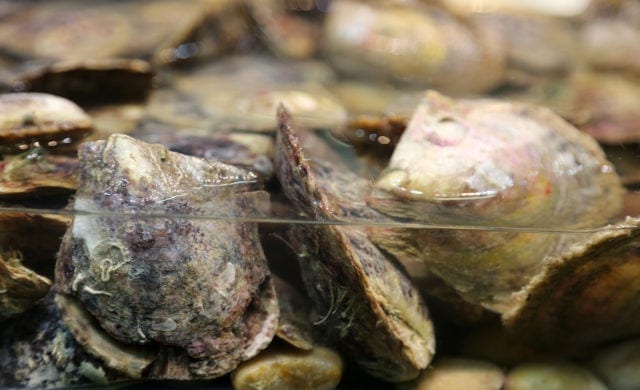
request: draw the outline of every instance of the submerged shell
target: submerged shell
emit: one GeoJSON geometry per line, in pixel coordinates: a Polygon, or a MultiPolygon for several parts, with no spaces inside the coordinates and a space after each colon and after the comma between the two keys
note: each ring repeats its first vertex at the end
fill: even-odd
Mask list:
{"type": "Polygon", "coordinates": [[[510,370],[507,375],[504,387],[511,390],[525,390],[542,388],[549,389],[573,389],[596,390],[606,390],[607,388],[592,372],[581,366],[573,363],[562,361],[540,361],[520,364],[510,370]]]}
{"type": "Polygon", "coordinates": [[[400,385],[398,390],[412,389],[429,390],[459,389],[472,390],[499,390],[503,388],[505,377],[503,370],[499,367],[491,363],[482,361],[463,358],[455,358],[446,357],[438,359],[429,369],[423,371],[419,378],[406,384],[400,385]]]}
{"type": "Polygon", "coordinates": [[[624,223],[609,226],[595,233],[584,233],[581,239],[561,254],[546,261],[544,268],[516,297],[516,305],[502,316],[506,326],[522,338],[551,349],[580,350],[640,333],[640,264],[640,219],[628,218],[624,223]]]}
{"type": "Polygon", "coordinates": [[[77,158],[63,155],[48,154],[42,147],[14,156],[6,156],[0,163],[0,198],[5,199],[9,198],[13,199],[30,198],[59,195],[70,195],[78,186],[79,163],[77,158]]]}
{"type": "Polygon", "coordinates": [[[246,2],[252,17],[261,32],[262,38],[268,46],[276,55],[289,57],[296,59],[303,59],[310,58],[316,52],[319,42],[319,26],[304,18],[299,16],[292,12],[287,12],[285,2],[278,0],[248,0],[246,2]]]}
{"type": "Polygon", "coordinates": [[[323,47],[329,61],[338,69],[352,76],[386,80],[424,87],[428,86],[456,93],[471,93],[487,91],[497,86],[503,80],[505,68],[505,55],[501,37],[484,28],[469,21],[462,21],[443,11],[418,4],[388,4],[384,2],[345,1],[332,1],[323,29],[323,47]]]}
{"type": "Polygon", "coordinates": [[[275,289],[279,307],[280,314],[277,333],[276,336],[290,345],[301,350],[309,350],[313,348],[315,343],[311,321],[311,302],[281,277],[273,276],[275,289]]]}
{"type": "MultiPolygon", "coordinates": [[[[618,213],[622,205],[623,192],[619,179],[597,143],[547,110],[495,101],[463,101],[459,103],[430,91],[417,110],[395,149],[387,169],[377,180],[369,202],[375,208],[391,216],[429,223],[482,226],[537,227],[541,228],[599,226],[618,213]]],[[[453,287],[467,300],[501,311],[509,302],[511,293],[520,289],[540,268],[545,257],[557,252],[576,238],[569,234],[524,233],[513,231],[373,228],[375,241],[398,258],[421,259],[427,268],[453,287]]]]}
{"type": "Polygon", "coordinates": [[[109,59],[82,59],[40,64],[31,64],[25,69],[14,70],[14,75],[3,82],[10,90],[18,92],[42,92],[64,97],[84,105],[119,102],[144,101],[151,90],[154,73],[149,63],[141,60],[109,59]]]}
{"type": "Polygon", "coordinates": [[[243,363],[232,373],[231,378],[235,390],[251,390],[255,389],[266,390],[330,390],[336,388],[341,379],[344,368],[344,364],[340,356],[331,349],[319,346],[307,351],[302,351],[291,348],[271,346],[253,359],[243,363]]]}
{"type": "Polygon", "coordinates": [[[18,252],[8,252],[0,255],[0,320],[17,316],[32,306],[48,292],[51,285],[51,281],[29,269],[22,264],[21,254],[18,252]]]}
{"type": "Polygon", "coordinates": [[[266,279],[268,273],[255,222],[229,222],[226,218],[259,215],[269,198],[262,190],[255,174],[239,168],[168,151],[160,145],[146,144],[124,135],[112,135],[107,140],[84,144],[80,152],[82,166],[81,183],[72,206],[81,215],[76,215],[62,242],[56,269],[56,283],[59,292],[76,298],[112,337],[125,343],[141,344],[154,343],[182,348],[194,362],[190,362],[192,376],[214,377],[226,373],[241,361],[258,352],[273,335],[277,324],[277,307],[270,282],[266,279]],[[263,309],[250,309],[251,305],[264,306],[263,300],[274,302],[263,309]]]}
{"type": "MultiPolygon", "coordinates": [[[[399,381],[412,379],[429,364],[435,349],[433,326],[419,293],[412,285],[408,277],[387,257],[373,245],[362,228],[356,226],[308,225],[296,225],[291,228],[288,238],[298,256],[306,289],[315,306],[317,322],[341,349],[370,374],[388,381],[399,381]]],[[[358,185],[354,189],[346,184],[358,178],[345,172],[344,176],[333,167],[320,162],[311,164],[302,153],[297,136],[284,109],[280,108],[277,141],[276,172],[286,195],[298,209],[319,220],[346,220],[375,214],[358,201],[358,185]],[[344,192],[338,192],[333,189],[336,182],[343,183],[344,192]]]]}
{"type": "Polygon", "coordinates": [[[117,373],[86,352],[62,323],[60,312],[54,302],[53,290],[32,309],[0,327],[0,388],[23,388],[38,389],[63,388],[80,385],[91,386],[101,386],[128,379],[123,375],[117,373]]]}
{"type": "Polygon", "coordinates": [[[63,98],[43,93],[13,93],[9,94],[0,94],[0,145],[14,151],[27,150],[32,145],[46,147],[57,147],[67,145],[77,141],[92,131],[92,120],[82,109],[72,102],[63,98]]]}
{"type": "Polygon", "coordinates": [[[35,3],[6,18],[0,26],[0,46],[4,52],[18,58],[33,59],[78,60],[112,58],[153,58],[154,62],[171,63],[195,57],[216,54],[227,50],[248,33],[248,27],[241,17],[241,4],[231,0],[209,1],[189,1],[163,0],[151,2],[133,0],[113,2],[87,1],[71,1],[35,3]],[[167,15],[171,15],[171,23],[166,22],[167,15]],[[211,32],[218,28],[219,35],[211,32]]]}
{"type": "Polygon", "coordinates": [[[254,56],[230,57],[216,63],[199,67],[188,75],[178,75],[170,88],[160,89],[151,95],[148,110],[148,118],[179,128],[195,128],[215,131],[242,130],[246,131],[273,132],[277,125],[273,115],[279,103],[283,103],[304,126],[315,127],[330,127],[346,122],[346,111],[337,100],[322,84],[333,78],[332,72],[326,65],[313,61],[291,62],[255,55],[254,56]]]}

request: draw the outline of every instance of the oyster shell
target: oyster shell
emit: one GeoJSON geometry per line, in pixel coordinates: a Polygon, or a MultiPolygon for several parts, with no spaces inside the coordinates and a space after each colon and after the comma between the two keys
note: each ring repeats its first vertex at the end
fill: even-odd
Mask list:
{"type": "Polygon", "coordinates": [[[238,1],[189,1],[162,0],[151,2],[133,0],[113,2],[88,1],[67,1],[35,3],[6,18],[0,26],[0,48],[14,57],[24,59],[77,60],[131,57],[149,59],[162,64],[221,53],[231,48],[248,33],[248,26],[238,1]],[[167,15],[171,15],[171,23],[166,22],[167,15]]]}
{"type": "Polygon", "coordinates": [[[580,48],[586,61],[595,68],[622,71],[630,71],[640,75],[640,48],[634,43],[640,40],[640,5],[633,1],[621,1],[617,6],[602,6],[587,15],[580,29],[580,48]]]}
{"type": "Polygon", "coordinates": [[[80,345],[62,323],[59,310],[53,302],[54,292],[52,291],[31,309],[20,316],[3,324],[0,330],[0,386],[4,388],[20,388],[41,389],[58,388],[76,385],[104,385],[126,380],[125,376],[112,370],[83,350],[80,345]]]}
{"type": "Polygon", "coordinates": [[[218,133],[207,136],[171,133],[160,135],[152,133],[147,137],[141,137],[165,145],[169,150],[184,154],[221,162],[243,168],[254,172],[265,182],[272,178],[274,173],[273,165],[269,157],[262,152],[257,153],[250,149],[251,144],[256,144],[263,142],[273,143],[272,139],[265,140],[266,135],[256,134],[247,134],[245,143],[237,134],[229,133],[218,133]]]}
{"type": "Polygon", "coordinates": [[[306,59],[312,57],[317,49],[319,41],[319,25],[296,15],[292,12],[287,12],[287,7],[284,1],[280,0],[247,0],[246,3],[253,19],[261,32],[262,38],[270,49],[277,55],[284,56],[296,59],[306,59]]]}
{"type": "Polygon", "coordinates": [[[283,347],[271,346],[253,359],[243,363],[232,373],[231,378],[234,389],[241,390],[250,390],[258,388],[262,390],[289,390],[307,389],[328,390],[336,388],[341,379],[344,368],[344,364],[340,356],[335,352],[325,347],[315,347],[311,350],[304,351],[283,347]]]}
{"type": "Polygon", "coordinates": [[[290,345],[301,350],[311,350],[315,344],[310,315],[310,310],[311,304],[308,299],[301,294],[292,286],[282,278],[275,276],[273,278],[280,314],[278,328],[276,336],[290,345]]]}
{"type": "Polygon", "coordinates": [[[421,373],[420,377],[408,383],[398,386],[398,390],[411,389],[429,390],[448,389],[489,390],[499,390],[503,388],[505,375],[501,368],[491,363],[472,359],[444,357],[436,361],[429,369],[425,370],[421,373]]]}
{"type": "MultiPolygon", "coordinates": [[[[322,326],[330,338],[352,359],[371,375],[389,381],[400,381],[412,379],[429,364],[435,349],[433,327],[419,293],[412,285],[407,276],[397,268],[395,264],[373,245],[362,228],[327,224],[316,226],[299,224],[291,228],[288,239],[298,256],[306,289],[315,306],[318,318],[315,324],[322,326]]],[[[279,126],[277,137],[276,172],[286,196],[298,209],[320,221],[337,221],[361,218],[375,213],[367,209],[359,199],[358,186],[349,186],[355,175],[341,175],[334,167],[319,162],[311,164],[304,156],[287,112],[281,107],[278,112],[279,126]],[[334,184],[347,191],[333,191],[334,184]]]]}
{"type": "Polygon", "coordinates": [[[51,285],[50,280],[34,272],[23,265],[20,252],[8,252],[0,255],[0,320],[17,316],[32,306],[40,299],[45,296],[51,285]]]}
{"type": "MultiPolygon", "coordinates": [[[[417,109],[392,156],[387,170],[378,178],[368,202],[371,206],[391,216],[431,224],[452,225],[522,227],[533,228],[601,226],[618,213],[622,205],[623,191],[618,177],[595,141],[580,132],[547,110],[495,101],[463,101],[458,103],[434,92],[428,92],[423,102],[417,109]]],[[[372,230],[376,242],[403,262],[421,259],[425,267],[450,285],[467,300],[500,311],[510,304],[510,295],[521,288],[541,268],[543,260],[577,238],[572,235],[504,231],[424,228],[418,229],[377,228],[372,230]]]]}
{"type": "Polygon", "coordinates": [[[640,245],[640,218],[628,218],[625,222],[607,227],[595,233],[584,233],[582,239],[557,256],[546,260],[544,268],[516,297],[516,304],[502,316],[505,324],[510,331],[518,334],[520,338],[533,342],[538,346],[553,350],[580,351],[607,342],[638,334],[640,330],[640,319],[637,308],[640,303],[640,287],[636,282],[640,269],[640,255],[637,250],[640,245]]]}
{"type": "Polygon", "coordinates": [[[258,353],[272,338],[277,324],[277,304],[257,232],[257,224],[248,222],[228,222],[227,218],[259,215],[268,201],[268,195],[261,190],[256,174],[214,161],[208,161],[168,151],[160,145],[145,144],[125,135],[114,134],[106,140],[83,144],[79,154],[82,167],[80,186],[71,207],[78,213],[63,239],[56,268],[57,291],[79,301],[109,335],[123,343],[175,346],[178,365],[185,364],[184,377],[215,377],[230,371],[240,362],[258,353]]]}
{"type": "Polygon", "coordinates": [[[92,120],[82,109],[72,102],[63,98],[43,93],[11,93],[9,94],[0,94],[0,146],[10,151],[23,151],[35,146],[54,148],[69,145],[79,140],[92,131],[92,120]]]}
{"type": "Polygon", "coordinates": [[[345,1],[332,1],[323,28],[322,45],[328,60],[339,70],[352,76],[394,81],[398,83],[432,87],[455,93],[475,93],[488,91],[501,83],[505,72],[505,53],[501,37],[486,29],[469,21],[461,21],[442,10],[415,3],[389,4],[383,2],[345,1]],[[476,77],[481,72],[483,77],[476,77]]]}
{"type": "Polygon", "coordinates": [[[310,127],[330,127],[346,122],[346,111],[337,100],[323,85],[334,77],[332,71],[325,65],[314,61],[292,62],[260,56],[244,56],[242,57],[230,57],[210,65],[205,65],[196,69],[188,75],[178,76],[169,88],[158,90],[151,95],[148,110],[148,118],[177,128],[202,129],[213,131],[222,131],[237,130],[263,132],[273,132],[276,126],[273,115],[279,103],[285,104],[302,125],[310,127]]]}
{"type": "Polygon", "coordinates": [[[0,199],[20,199],[59,195],[69,195],[77,188],[78,184],[79,163],[77,158],[61,155],[50,154],[41,148],[36,148],[18,155],[6,156],[0,163],[0,199]]]}
{"type": "Polygon", "coordinates": [[[544,362],[524,363],[513,368],[508,372],[505,383],[505,388],[516,390],[524,390],[540,388],[555,389],[574,389],[597,390],[606,390],[607,388],[592,372],[581,366],[573,363],[560,361],[542,361],[544,362]]]}
{"type": "Polygon", "coordinates": [[[555,73],[566,72],[573,68],[577,62],[576,43],[579,39],[570,19],[547,15],[523,12],[506,12],[485,12],[472,15],[472,19],[502,38],[506,41],[506,55],[509,67],[533,73],[555,73]]]}
{"type": "Polygon", "coordinates": [[[144,101],[151,90],[154,73],[149,63],[139,60],[111,59],[83,60],[71,60],[40,64],[31,63],[24,69],[15,69],[12,76],[3,81],[5,88],[15,92],[43,92],[67,98],[85,106],[104,103],[144,101]]]}

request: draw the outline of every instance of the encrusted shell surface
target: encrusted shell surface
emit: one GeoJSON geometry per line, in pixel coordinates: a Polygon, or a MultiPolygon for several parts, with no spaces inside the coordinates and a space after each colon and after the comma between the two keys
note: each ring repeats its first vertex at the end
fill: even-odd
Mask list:
{"type": "Polygon", "coordinates": [[[83,144],[79,154],[82,166],[81,183],[71,208],[78,213],[63,240],[56,268],[56,283],[59,292],[78,299],[112,337],[125,343],[140,344],[152,343],[178,347],[185,350],[191,362],[193,376],[211,377],[223,374],[265,346],[264,340],[273,336],[277,322],[277,306],[267,274],[266,262],[257,234],[257,224],[246,222],[229,222],[224,218],[260,215],[269,197],[261,190],[256,174],[214,161],[208,161],[168,151],[160,145],[146,144],[124,135],[112,135],[107,140],[83,144]],[[251,305],[265,306],[263,301],[274,301],[263,310],[249,310],[251,305]]]}
{"type": "MultiPolygon", "coordinates": [[[[296,225],[291,228],[288,238],[298,256],[306,289],[314,304],[317,317],[316,324],[322,327],[330,338],[351,358],[370,374],[388,381],[400,381],[412,379],[429,364],[435,350],[434,329],[420,294],[394,262],[375,247],[361,227],[333,226],[329,224],[316,226],[308,225],[296,225]]],[[[345,192],[335,192],[332,188],[336,181],[346,184],[358,177],[344,173],[327,164],[311,163],[304,157],[295,131],[285,110],[281,107],[279,111],[279,128],[277,139],[276,172],[286,195],[299,210],[321,221],[346,220],[375,214],[358,201],[358,188],[344,187],[345,192]]]]}
{"type": "MultiPolygon", "coordinates": [[[[600,226],[616,215],[622,207],[623,191],[618,176],[595,141],[545,109],[487,100],[457,102],[433,92],[428,92],[423,102],[418,108],[394,151],[387,169],[377,180],[369,202],[374,208],[392,216],[431,224],[541,228],[561,227],[566,228],[600,226]]],[[[446,229],[405,229],[382,228],[372,229],[376,242],[402,260],[421,259],[427,268],[453,287],[467,300],[500,311],[510,304],[511,294],[526,284],[527,280],[539,271],[546,256],[555,254],[577,239],[575,235],[558,233],[446,229]]]]}

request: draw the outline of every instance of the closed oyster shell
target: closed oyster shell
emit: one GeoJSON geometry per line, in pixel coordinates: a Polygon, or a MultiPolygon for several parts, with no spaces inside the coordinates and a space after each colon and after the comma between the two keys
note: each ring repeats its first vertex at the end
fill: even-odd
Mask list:
{"type": "Polygon", "coordinates": [[[84,136],[92,131],[92,120],[82,109],[69,100],[49,94],[39,93],[13,93],[9,94],[0,94],[0,145],[14,151],[28,150],[34,142],[43,147],[57,147],[70,144],[79,140],[84,136]]]}
{"type": "Polygon", "coordinates": [[[228,222],[226,218],[259,215],[269,196],[262,190],[255,174],[239,168],[168,151],[160,145],[145,144],[130,137],[116,134],[106,140],[83,144],[80,153],[82,168],[81,183],[72,206],[77,214],[63,239],[56,268],[56,283],[58,291],[76,298],[111,336],[124,343],[169,345],[186,351],[190,375],[206,377],[219,376],[231,370],[241,361],[257,353],[274,334],[277,323],[277,305],[258,237],[256,224],[248,222],[228,222]],[[249,309],[252,304],[264,309],[249,309]]]}
{"type": "Polygon", "coordinates": [[[336,388],[340,381],[344,370],[344,364],[340,356],[334,351],[328,348],[319,346],[307,351],[298,350],[281,346],[271,346],[253,359],[244,363],[233,372],[231,378],[235,390],[251,390],[257,388],[263,390],[330,390],[336,388]]]}
{"type": "Polygon", "coordinates": [[[110,2],[69,0],[56,2],[32,3],[24,9],[5,18],[0,28],[0,47],[13,57],[24,59],[77,60],[113,58],[135,58],[152,59],[154,63],[164,64],[177,62],[196,57],[218,54],[231,48],[248,33],[248,25],[241,11],[241,4],[231,0],[185,2],[172,0],[163,0],[151,2],[141,1],[126,1],[110,2]],[[167,15],[171,15],[171,23],[166,22],[167,15]]]}
{"type": "MultiPolygon", "coordinates": [[[[341,349],[371,375],[389,381],[400,381],[412,379],[429,364],[435,349],[433,327],[421,297],[408,278],[394,263],[373,245],[363,228],[325,224],[316,226],[301,224],[292,226],[288,236],[289,241],[298,255],[305,285],[318,317],[315,324],[321,326],[341,349]]],[[[350,174],[342,176],[334,167],[319,162],[311,164],[302,153],[297,136],[283,107],[279,109],[279,130],[277,138],[276,172],[286,196],[300,210],[320,221],[357,219],[376,214],[358,202],[358,185],[353,188],[348,185],[353,178],[350,174]],[[334,191],[336,181],[344,185],[344,192],[334,191]]]]}
{"type": "Polygon", "coordinates": [[[501,83],[505,72],[505,53],[502,38],[480,25],[454,17],[443,10],[427,7],[417,2],[395,3],[339,0],[332,3],[323,26],[322,40],[324,52],[330,62],[339,70],[352,76],[393,81],[397,83],[437,88],[452,93],[476,93],[489,91],[501,83]]]}
{"type": "Polygon", "coordinates": [[[23,92],[42,92],[64,97],[85,106],[103,103],[144,101],[151,90],[154,72],[150,64],[144,60],[108,59],[84,59],[82,60],[69,60],[50,63],[30,63],[23,69],[15,69],[12,76],[3,81],[6,86],[10,91],[23,92]]]}
{"type": "MultiPolygon", "coordinates": [[[[545,109],[492,101],[463,101],[459,103],[433,92],[428,92],[423,102],[417,109],[392,156],[388,168],[377,180],[369,202],[375,208],[391,216],[429,224],[532,228],[601,226],[618,213],[622,205],[623,191],[616,173],[595,141],[545,109]]],[[[452,229],[411,229],[381,228],[372,230],[377,243],[403,261],[423,260],[425,267],[454,288],[467,300],[500,311],[510,304],[511,294],[526,284],[527,280],[539,271],[546,256],[554,254],[578,238],[571,234],[452,229]]]]}
{"type": "Polygon", "coordinates": [[[516,305],[503,314],[503,320],[510,331],[518,334],[520,338],[545,348],[579,352],[598,345],[640,333],[640,317],[638,309],[640,305],[640,286],[637,281],[640,274],[640,218],[627,218],[624,222],[606,227],[596,233],[583,233],[582,238],[562,253],[546,261],[543,270],[525,287],[516,296],[516,305]]]}
{"type": "Polygon", "coordinates": [[[233,130],[264,132],[273,132],[277,126],[273,115],[279,103],[283,103],[304,126],[313,127],[331,127],[346,122],[346,111],[339,102],[322,84],[335,77],[332,72],[325,64],[314,61],[291,62],[257,55],[230,57],[216,63],[204,65],[195,69],[188,75],[177,74],[173,83],[169,87],[156,91],[151,95],[148,108],[148,118],[177,128],[202,129],[219,132],[233,130]]]}
{"type": "Polygon", "coordinates": [[[63,155],[48,154],[43,148],[36,148],[18,155],[6,156],[0,163],[0,199],[20,199],[59,195],[68,195],[75,191],[78,185],[79,163],[77,158],[63,155]]]}

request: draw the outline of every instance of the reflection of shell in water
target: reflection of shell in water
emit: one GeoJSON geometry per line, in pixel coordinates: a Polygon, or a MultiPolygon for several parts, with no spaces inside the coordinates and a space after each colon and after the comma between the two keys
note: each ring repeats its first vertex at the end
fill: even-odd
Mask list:
{"type": "MultiPolygon", "coordinates": [[[[457,103],[431,91],[417,110],[394,152],[386,172],[381,175],[369,200],[373,207],[392,216],[438,224],[467,224],[489,226],[537,227],[541,228],[599,226],[614,216],[621,207],[623,192],[617,175],[595,142],[547,110],[490,101],[465,101],[457,103]]],[[[577,237],[568,234],[526,233],[496,231],[372,229],[375,241],[402,260],[416,255],[423,259],[427,267],[471,301],[496,309],[507,302],[511,293],[519,289],[540,267],[545,256],[555,253],[577,237]]]]}
{"type": "MultiPolygon", "coordinates": [[[[253,338],[269,316],[248,314],[253,301],[263,299],[258,290],[262,284],[268,290],[266,261],[259,243],[256,224],[187,217],[210,214],[231,217],[257,213],[267,199],[267,194],[259,190],[258,179],[253,173],[224,164],[170,152],[159,145],[145,144],[123,135],[112,135],[108,140],[85,144],[79,153],[82,165],[81,184],[74,201],[74,211],[132,213],[141,212],[180,215],[184,217],[137,218],[120,215],[77,215],[63,240],[56,270],[57,291],[76,297],[110,335],[119,341],[136,344],[156,343],[184,348],[190,357],[204,363],[193,362],[192,375],[210,377],[226,373],[249,354],[246,341],[253,338]],[[206,363],[211,358],[217,359],[215,364],[206,363]]],[[[263,336],[270,339],[275,331],[276,323],[262,331],[263,336]]],[[[268,313],[278,312],[270,305],[268,313]]]]}

